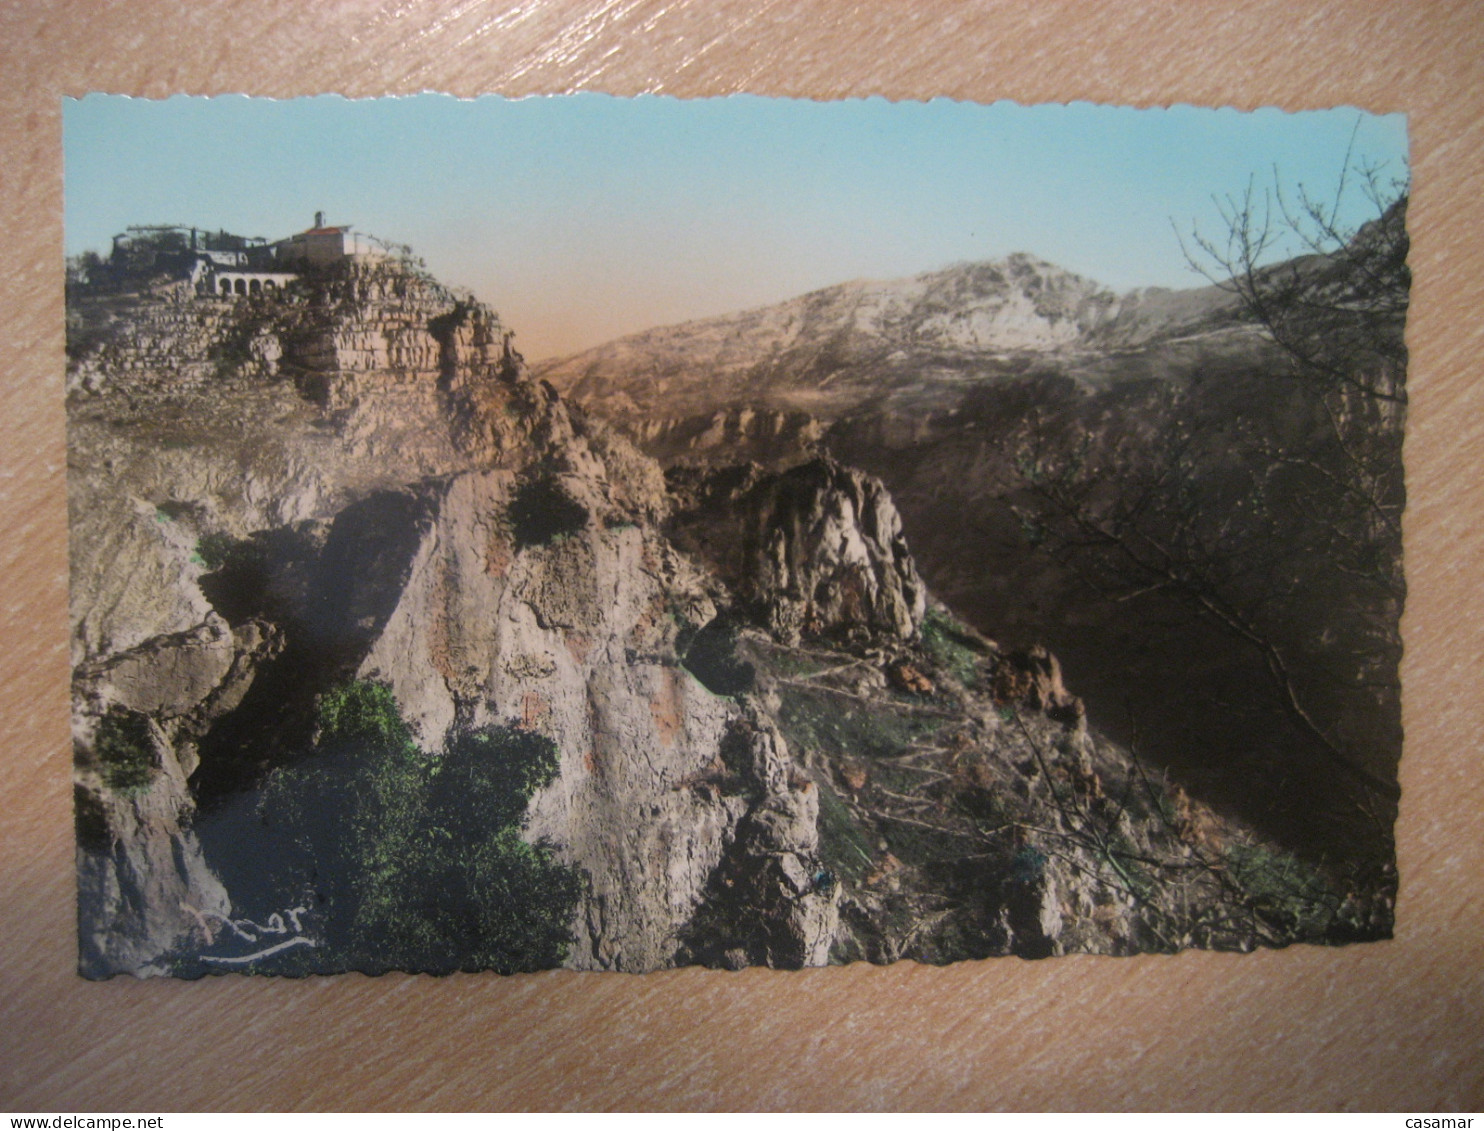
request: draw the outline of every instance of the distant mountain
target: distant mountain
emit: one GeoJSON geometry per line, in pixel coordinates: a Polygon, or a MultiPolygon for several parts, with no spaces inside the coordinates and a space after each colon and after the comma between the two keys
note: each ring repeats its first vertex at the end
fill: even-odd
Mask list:
{"type": "MultiPolygon", "coordinates": [[[[1346,824],[1356,810],[1316,729],[1341,736],[1370,784],[1390,780],[1400,740],[1395,676],[1397,595],[1378,582],[1400,550],[1352,508],[1374,496],[1389,516],[1399,472],[1399,416],[1382,414],[1373,432],[1336,444],[1335,429],[1356,427],[1295,376],[1296,359],[1308,353],[1339,372],[1363,371],[1381,339],[1399,342],[1406,300],[1402,211],[1396,209],[1341,251],[1270,265],[1251,280],[1277,301],[1289,348],[1249,317],[1232,286],[1115,291],[1030,255],[959,265],[901,280],[848,282],[758,309],[641,332],[533,369],[570,399],[617,425],[682,481],[688,470],[752,462],[779,468],[824,455],[879,476],[893,496],[926,584],[962,618],[1011,647],[1047,646],[1058,655],[1098,725],[1170,769],[1194,791],[1319,858],[1371,836],[1346,824]],[[1320,724],[1295,722],[1288,688],[1276,687],[1269,655],[1190,599],[1183,576],[1116,588],[1085,567],[1111,514],[1156,545],[1210,544],[1197,573],[1222,578],[1286,656],[1320,724]],[[1357,453],[1387,490],[1358,489],[1347,461],[1357,453]],[[1046,524],[1091,522],[1048,553],[1046,524]],[[1371,554],[1350,562],[1340,541],[1371,554]]],[[[1364,851],[1390,852],[1383,836],[1364,851]]]]}
{"type": "Polygon", "coordinates": [[[1016,254],[1001,261],[966,263],[903,280],[846,282],[771,306],[639,332],[573,356],[537,363],[535,373],[592,410],[626,425],[663,458],[666,431],[697,432],[696,422],[742,406],[771,420],[801,413],[825,423],[869,408],[919,414],[950,409],[969,383],[1020,375],[1037,362],[1055,358],[1060,368],[1096,382],[1110,353],[1167,353],[1189,339],[1217,339],[1237,328],[1234,297],[1215,286],[1179,291],[1151,288],[1121,294],[1030,255],[1016,254]]]}

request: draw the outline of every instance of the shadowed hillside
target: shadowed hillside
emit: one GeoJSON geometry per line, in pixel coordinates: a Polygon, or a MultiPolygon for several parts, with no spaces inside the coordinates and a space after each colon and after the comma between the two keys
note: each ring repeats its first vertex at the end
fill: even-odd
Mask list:
{"type": "Polygon", "coordinates": [[[1221,809],[1254,822],[1314,859],[1390,860],[1399,751],[1401,428],[1404,414],[1405,200],[1355,235],[1317,231],[1313,253],[1280,265],[1258,266],[1258,247],[1238,248],[1211,287],[1118,295],[1025,255],[892,282],[845,284],[757,311],[644,332],[538,370],[671,466],[724,464],[743,457],[782,467],[823,452],[872,472],[890,487],[927,583],[962,617],[1011,646],[1047,645],[1059,655],[1099,727],[1169,769],[1186,787],[1221,809]]]}

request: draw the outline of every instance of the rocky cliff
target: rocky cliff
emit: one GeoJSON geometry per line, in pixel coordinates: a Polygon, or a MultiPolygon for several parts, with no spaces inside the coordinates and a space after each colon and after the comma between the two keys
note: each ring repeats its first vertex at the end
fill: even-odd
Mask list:
{"type": "Polygon", "coordinates": [[[1200,796],[1316,860],[1388,860],[1400,746],[1401,418],[1405,403],[1405,202],[1401,200],[1344,246],[1271,266],[1219,286],[1117,293],[1029,256],[966,264],[907,279],[842,284],[761,309],[645,331],[536,368],[564,393],[618,427],[682,478],[745,460],[780,469],[826,457],[865,470],[887,486],[928,587],[976,628],[1019,647],[1050,645],[1108,734],[1132,744],[1200,796]]]}
{"type": "Polygon", "coordinates": [[[1389,913],[1306,871],[1304,908],[1231,880],[1239,850],[1271,867],[1269,848],[1164,786],[1094,732],[1045,651],[1004,652],[930,601],[882,483],[831,460],[776,474],[755,466],[675,478],[529,374],[492,311],[446,290],[407,260],[347,261],[273,296],[200,298],[170,280],[69,294],[69,483],[81,969],[87,974],[272,970],[527,968],[555,959],[581,969],[647,970],[679,963],[809,965],[863,957],[878,961],[1334,939],[1384,931],[1389,913]],[[496,906],[522,922],[557,915],[545,957],[451,947],[496,906]]]}

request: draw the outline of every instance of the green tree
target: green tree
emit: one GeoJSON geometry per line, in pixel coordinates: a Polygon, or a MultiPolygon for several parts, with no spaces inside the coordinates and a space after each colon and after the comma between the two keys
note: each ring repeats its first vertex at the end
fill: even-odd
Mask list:
{"type": "Polygon", "coordinates": [[[321,698],[314,751],[298,763],[274,772],[260,806],[264,819],[289,837],[300,851],[302,881],[317,897],[325,939],[315,965],[366,969],[527,971],[560,965],[571,942],[570,924],[581,888],[577,871],[556,861],[552,845],[522,840],[521,829],[529,799],[557,776],[558,760],[554,744],[542,735],[496,727],[455,733],[442,756],[420,752],[387,687],[358,681],[338,688],[321,698]]]}

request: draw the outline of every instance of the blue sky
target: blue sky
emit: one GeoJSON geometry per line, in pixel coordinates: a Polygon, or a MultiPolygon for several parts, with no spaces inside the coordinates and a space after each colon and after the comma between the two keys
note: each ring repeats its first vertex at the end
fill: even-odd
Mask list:
{"type": "MultiPolygon", "coordinates": [[[[356,101],[331,96],[282,101],[233,97],[146,100],[94,95],[64,103],[66,250],[106,252],[112,235],[132,223],[181,223],[274,239],[308,226],[318,209],[330,220],[412,246],[443,281],[469,289],[499,311],[529,359],[570,352],[633,330],[760,305],[853,278],[891,278],[1025,250],[1112,287],[1198,285],[1181,252],[1174,227],[1221,231],[1212,197],[1241,192],[1253,176],[1333,198],[1346,155],[1406,175],[1406,118],[1347,109],[1293,114],[1175,107],[1167,109],[859,100],[823,103],[744,96],[690,101],[586,95],[462,100],[436,95],[356,101]]],[[[1351,191],[1352,219],[1364,219],[1365,199],[1351,191]]]]}

